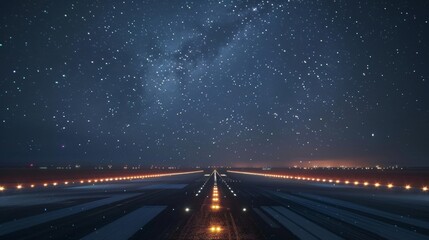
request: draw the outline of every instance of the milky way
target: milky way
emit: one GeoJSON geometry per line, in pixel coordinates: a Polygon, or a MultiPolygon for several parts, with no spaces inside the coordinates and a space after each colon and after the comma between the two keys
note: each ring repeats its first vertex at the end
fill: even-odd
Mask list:
{"type": "Polygon", "coordinates": [[[295,161],[322,160],[336,161],[347,160],[410,165],[427,164],[429,137],[429,1],[161,1],[10,1],[2,4],[0,29],[1,83],[0,101],[1,165],[86,164],[139,164],[146,165],[155,164],[188,166],[227,165],[286,165],[295,161]]]}

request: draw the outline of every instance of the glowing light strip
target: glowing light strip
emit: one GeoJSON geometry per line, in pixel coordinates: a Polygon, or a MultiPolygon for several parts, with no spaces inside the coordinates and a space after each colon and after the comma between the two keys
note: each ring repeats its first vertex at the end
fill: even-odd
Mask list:
{"type": "Polygon", "coordinates": [[[237,194],[235,193],[234,192],[232,189],[226,182],[220,174],[219,176],[224,184],[228,187],[229,190],[236,198],[237,194]]]}
{"type": "MultiPolygon", "coordinates": [[[[70,181],[72,180],[62,182],[60,185],[60,181],[53,181],[50,184],[46,182],[37,184],[28,184],[27,188],[28,187],[31,188],[35,188],[36,186],[43,187],[53,186],[55,187],[64,186],[72,184],[76,184],[81,183],[79,184],[89,183],[108,182],[119,181],[139,179],[159,177],[175,176],[180,175],[191,174],[203,172],[203,170],[200,170],[196,171],[180,172],[172,173],[154,174],[146,175],[142,175],[124,176],[120,177],[102,178],[94,179],[80,180],[70,181]]],[[[26,187],[22,184],[18,184],[13,188],[19,190],[25,189],[23,188],[26,187]]],[[[6,186],[0,185],[0,192],[7,191],[6,186]]]]}
{"type": "MultiPolygon", "coordinates": [[[[395,187],[393,183],[389,183],[385,185],[380,184],[382,183],[376,182],[372,184],[371,184],[367,181],[355,181],[351,182],[350,180],[345,180],[325,178],[317,178],[297,176],[288,175],[272,174],[267,174],[251,172],[239,171],[227,170],[227,172],[256,176],[275,178],[291,179],[294,180],[309,181],[322,182],[336,184],[341,184],[359,186],[364,186],[366,187],[373,186],[376,188],[385,187],[389,189],[391,189],[395,187]]],[[[424,192],[428,192],[429,190],[428,186],[424,186],[419,189],[424,192]]],[[[414,188],[410,185],[408,184],[403,187],[406,191],[414,188]]]]}

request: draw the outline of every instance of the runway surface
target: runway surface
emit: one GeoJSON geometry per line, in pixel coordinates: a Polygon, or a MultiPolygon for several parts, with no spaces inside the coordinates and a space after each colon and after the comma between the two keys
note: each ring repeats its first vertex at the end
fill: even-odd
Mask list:
{"type": "Polygon", "coordinates": [[[206,170],[205,173],[196,173],[139,180],[130,180],[112,183],[86,184],[58,188],[5,192],[0,193],[0,239],[206,239],[429,239],[429,193],[419,191],[402,191],[339,185],[334,183],[319,183],[270,178],[223,171],[206,170]]]}

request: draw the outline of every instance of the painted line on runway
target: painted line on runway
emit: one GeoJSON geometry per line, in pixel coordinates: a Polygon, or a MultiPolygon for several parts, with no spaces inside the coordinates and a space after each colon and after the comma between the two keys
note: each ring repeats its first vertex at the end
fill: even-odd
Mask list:
{"type": "Polygon", "coordinates": [[[253,211],[266,223],[272,228],[278,228],[281,227],[272,220],[265,214],[260,210],[257,208],[253,208],[253,211]]]}
{"type": "Polygon", "coordinates": [[[166,206],[145,206],[132,212],[105,226],[86,236],[81,240],[96,240],[113,239],[117,240],[128,239],[141,229],[149,222],[166,208],[166,206]]]}
{"type": "Polygon", "coordinates": [[[165,190],[172,189],[181,189],[185,188],[188,184],[156,184],[152,185],[144,186],[138,189],[141,190],[150,190],[167,189],[165,190]]]}
{"type": "Polygon", "coordinates": [[[49,212],[12,221],[0,224],[0,236],[38,225],[44,223],[79,213],[85,211],[109,204],[129,198],[139,195],[140,194],[120,194],[122,195],[117,195],[107,198],[95,201],[74,206],[49,212]]]}
{"type": "Polygon", "coordinates": [[[262,206],[261,208],[268,214],[276,220],[283,226],[290,231],[296,236],[300,239],[313,240],[317,240],[318,238],[310,232],[296,224],[276,211],[271,208],[267,206],[262,206]]]}
{"type": "Polygon", "coordinates": [[[282,206],[273,206],[272,209],[273,209],[280,213],[284,216],[288,218],[295,223],[301,227],[309,231],[310,231],[318,237],[322,239],[338,240],[342,239],[342,238],[329,231],[318,225],[305,218],[282,206]]]}
{"type": "Polygon", "coordinates": [[[301,196],[307,197],[312,199],[317,200],[333,205],[340,206],[351,209],[377,216],[395,221],[404,223],[409,225],[413,225],[422,228],[429,229],[429,222],[412,218],[391,213],[375,209],[348,202],[341,200],[310,194],[298,194],[301,196]]]}
{"type": "Polygon", "coordinates": [[[400,240],[407,239],[427,239],[427,237],[423,235],[401,228],[397,226],[367,217],[354,213],[314,201],[309,200],[304,198],[298,197],[288,194],[269,191],[272,194],[281,198],[286,199],[323,214],[328,216],[348,223],[365,230],[376,234],[382,237],[390,239],[396,239],[400,240]]]}

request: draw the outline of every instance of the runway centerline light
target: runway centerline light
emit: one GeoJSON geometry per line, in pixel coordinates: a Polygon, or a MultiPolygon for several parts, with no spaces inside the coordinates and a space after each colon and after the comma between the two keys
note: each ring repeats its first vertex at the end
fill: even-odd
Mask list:
{"type": "Polygon", "coordinates": [[[212,209],[216,210],[220,209],[220,206],[218,205],[212,205],[212,209]]]}
{"type": "Polygon", "coordinates": [[[210,229],[210,232],[214,233],[218,233],[222,231],[222,228],[219,226],[212,226],[208,229],[210,229]]]}

